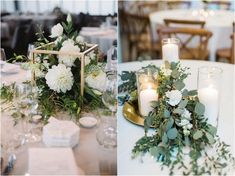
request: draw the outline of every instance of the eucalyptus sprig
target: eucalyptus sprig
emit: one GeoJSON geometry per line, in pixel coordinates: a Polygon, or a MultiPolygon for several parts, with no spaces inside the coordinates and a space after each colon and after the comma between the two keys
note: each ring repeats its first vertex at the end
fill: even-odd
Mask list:
{"type": "MultiPolygon", "coordinates": [[[[235,167],[235,161],[229,149],[229,146],[223,142],[222,143],[216,133],[217,132],[217,128],[208,123],[207,118],[204,117],[205,107],[199,100],[196,90],[186,90],[184,81],[189,74],[188,72],[188,68],[182,68],[179,62],[177,63],[170,63],[166,62],[161,68],[155,68],[158,73],[158,87],[157,92],[159,96],[158,101],[152,103],[153,109],[145,119],[144,124],[145,135],[137,141],[132,151],[133,157],[134,158],[141,156],[148,152],[154,157],[156,161],[161,162],[163,166],[167,166],[169,169],[169,174],[174,175],[176,170],[180,170],[183,175],[191,175],[216,174],[221,175],[227,173],[229,169],[235,167]],[[155,131],[154,135],[148,136],[148,130],[150,127],[154,127],[155,131]]],[[[130,76],[135,74],[132,72],[124,72],[121,76],[128,78],[124,85],[119,85],[122,89],[126,84],[128,88],[133,88],[128,84],[137,84],[132,80],[130,80],[130,76]]],[[[129,90],[134,91],[134,88],[129,90]]]]}

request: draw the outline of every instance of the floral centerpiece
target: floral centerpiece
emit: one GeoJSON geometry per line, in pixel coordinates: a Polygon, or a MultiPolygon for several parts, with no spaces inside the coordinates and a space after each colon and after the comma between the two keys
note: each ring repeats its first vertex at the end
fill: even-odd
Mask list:
{"type": "MultiPolygon", "coordinates": [[[[155,70],[158,74],[157,78],[158,82],[158,86],[157,90],[158,96],[158,100],[152,102],[153,110],[145,117],[144,124],[145,135],[137,141],[132,151],[133,158],[144,155],[146,153],[150,153],[155,160],[161,162],[165,166],[169,167],[170,175],[174,174],[175,171],[181,169],[181,173],[184,175],[190,175],[217,174],[219,175],[228,173],[228,170],[235,166],[235,160],[228,148],[229,146],[222,142],[220,140],[217,134],[217,128],[208,123],[207,118],[204,117],[205,106],[200,102],[196,90],[187,90],[185,87],[184,81],[189,74],[188,72],[188,68],[181,68],[180,63],[171,62],[173,63],[165,62],[165,64],[159,68],[153,65],[149,65],[148,68],[155,70]],[[148,135],[148,129],[151,127],[155,129],[155,132],[152,136],[148,135]]],[[[120,76],[123,83],[119,87],[119,92],[127,91],[130,95],[121,97],[121,102],[127,101],[137,109],[136,103],[137,99],[136,81],[134,72],[125,72],[120,76]]]]}
{"type": "MultiPolygon", "coordinates": [[[[106,77],[106,73],[104,72],[105,64],[106,63],[98,62],[101,58],[98,50],[93,50],[88,53],[82,58],[75,53],[80,53],[84,52],[90,48],[90,44],[86,43],[83,37],[79,35],[77,31],[73,29],[71,16],[68,14],[66,22],[59,23],[52,28],[50,38],[55,41],[51,43],[44,37],[43,32],[36,33],[39,37],[36,43],[36,49],[32,51],[31,57],[29,61],[22,64],[22,68],[29,70],[33,73],[32,80],[36,85],[38,90],[38,101],[41,113],[46,120],[51,115],[61,110],[67,111],[68,112],[78,118],[82,107],[84,109],[88,108],[92,109],[103,106],[101,99],[102,92],[104,88],[106,77]],[[81,74],[84,72],[84,78],[85,86],[81,85],[81,74]],[[43,48],[43,52],[37,52],[37,48],[38,48],[43,48]],[[84,89],[84,95],[81,95],[81,89],[84,89]],[[60,54],[52,54],[56,52],[60,54]],[[80,72],[82,68],[83,72],[80,72]]],[[[3,98],[7,94],[5,88],[1,88],[1,94],[3,98]]]]}

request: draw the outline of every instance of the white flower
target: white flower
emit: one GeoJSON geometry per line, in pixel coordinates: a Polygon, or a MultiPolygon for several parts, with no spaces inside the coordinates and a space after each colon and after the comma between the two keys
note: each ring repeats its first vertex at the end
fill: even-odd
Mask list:
{"type": "Polygon", "coordinates": [[[191,113],[186,109],[185,108],[183,114],[182,112],[182,117],[187,118],[185,119],[191,120],[191,113]]]}
{"type": "Polygon", "coordinates": [[[59,93],[61,92],[65,93],[66,91],[71,90],[72,86],[74,82],[73,76],[71,70],[71,68],[67,68],[65,65],[61,64],[60,64],[56,66],[54,65],[50,70],[49,68],[48,72],[45,77],[46,78],[46,82],[50,89],[51,89],[59,93]]]}
{"type": "Polygon", "coordinates": [[[186,125],[187,130],[188,129],[190,129],[194,126],[190,123],[186,125]]]}
{"type": "Polygon", "coordinates": [[[101,70],[100,69],[97,73],[97,71],[94,73],[87,76],[85,80],[89,87],[90,87],[99,91],[103,92],[105,88],[106,76],[106,74],[101,70]]]}
{"type": "Polygon", "coordinates": [[[186,129],[184,129],[183,132],[185,136],[188,136],[190,133],[190,131],[186,129]]]}
{"type": "Polygon", "coordinates": [[[89,56],[85,56],[85,66],[89,64],[91,61],[89,56]]]}
{"type": "Polygon", "coordinates": [[[84,43],[85,40],[84,37],[83,37],[79,35],[76,37],[76,42],[79,43],[84,43]]]}
{"type": "MultiPolygon", "coordinates": [[[[68,52],[68,53],[70,52],[75,53],[75,52],[79,53],[80,51],[79,47],[75,45],[74,46],[74,41],[71,39],[67,39],[69,40],[64,41],[60,50],[62,52],[68,52]]],[[[69,67],[73,66],[74,62],[78,56],[72,55],[60,54],[59,57],[59,63],[65,64],[65,65],[69,67]]]]}
{"type": "Polygon", "coordinates": [[[182,99],[182,95],[180,91],[178,90],[174,90],[166,92],[166,96],[170,99],[167,101],[171,106],[174,106],[178,104],[181,100],[182,99]]]}
{"type": "Polygon", "coordinates": [[[88,65],[91,61],[92,60],[96,59],[96,54],[93,52],[89,53],[89,54],[85,56],[85,65],[88,65]]]}
{"type": "Polygon", "coordinates": [[[63,28],[61,24],[59,22],[58,24],[52,27],[51,32],[50,38],[51,36],[51,38],[55,38],[61,36],[63,33],[63,28]]]}
{"type": "Polygon", "coordinates": [[[72,19],[71,14],[68,14],[66,20],[68,23],[72,21],[72,19]]]}
{"type": "Polygon", "coordinates": [[[182,119],[180,123],[179,124],[180,126],[184,126],[190,123],[187,119],[182,119]]]}

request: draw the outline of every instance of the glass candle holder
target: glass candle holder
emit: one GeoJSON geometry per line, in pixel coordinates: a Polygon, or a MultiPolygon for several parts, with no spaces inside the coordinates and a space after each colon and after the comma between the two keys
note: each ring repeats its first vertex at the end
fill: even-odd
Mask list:
{"type": "Polygon", "coordinates": [[[138,101],[139,111],[140,115],[144,117],[148,116],[149,112],[153,110],[151,101],[156,101],[158,100],[157,87],[157,73],[150,69],[141,69],[136,73],[137,81],[138,97],[138,101]]]}
{"type": "Polygon", "coordinates": [[[179,60],[179,46],[180,42],[179,39],[175,38],[167,38],[162,40],[162,57],[164,61],[173,62],[178,62],[179,60]]]}
{"type": "Polygon", "coordinates": [[[216,127],[218,126],[219,106],[220,92],[222,69],[221,69],[217,67],[200,67],[198,71],[198,97],[200,102],[205,105],[205,110],[204,117],[208,119],[208,123],[216,127]]]}

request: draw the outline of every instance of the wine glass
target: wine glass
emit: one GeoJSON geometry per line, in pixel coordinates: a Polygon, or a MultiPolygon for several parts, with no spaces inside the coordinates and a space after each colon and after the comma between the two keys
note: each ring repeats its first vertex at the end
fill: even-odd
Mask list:
{"type": "Polygon", "coordinates": [[[117,109],[117,91],[118,93],[117,86],[117,76],[115,72],[109,72],[109,74],[107,78],[106,83],[105,91],[104,91],[102,96],[102,100],[105,106],[112,112],[112,115],[113,117],[117,109]]]}

